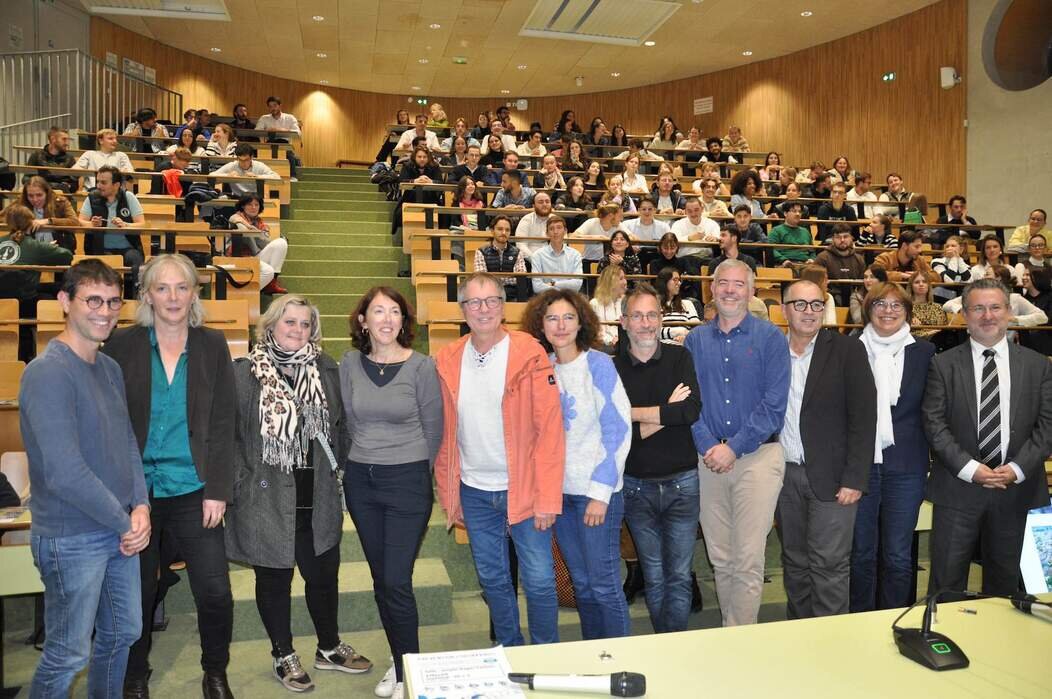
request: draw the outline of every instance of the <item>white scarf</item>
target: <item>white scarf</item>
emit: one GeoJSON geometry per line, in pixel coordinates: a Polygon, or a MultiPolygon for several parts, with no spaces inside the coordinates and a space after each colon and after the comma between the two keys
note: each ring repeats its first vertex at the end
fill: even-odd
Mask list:
{"type": "Polygon", "coordinates": [[[870,366],[874,376],[877,392],[877,415],[874,463],[882,463],[882,449],[895,444],[891,410],[892,406],[896,405],[899,397],[904,365],[904,348],[914,342],[909,324],[905,323],[899,331],[888,337],[880,337],[869,323],[862,329],[861,340],[866,348],[870,366]]]}

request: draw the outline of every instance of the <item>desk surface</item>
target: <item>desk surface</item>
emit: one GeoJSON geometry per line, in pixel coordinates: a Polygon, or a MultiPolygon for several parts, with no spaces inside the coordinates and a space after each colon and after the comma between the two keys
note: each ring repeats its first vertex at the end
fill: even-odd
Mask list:
{"type": "Polygon", "coordinates": [[[0,520],[0,531],[17,531],[30,529],[32,524],[31,513],[28,507],[19,507],[0,508],[0,515],[5,515],[14,511],[21,511],[16,518],[0,520]]]}
{"type": "MultiPolygon", "coordinates": [[[[1052,641],[1052,623],[1019,612],[1000,599],[941,604],[935,629],[956,641],[970,658],[970,668],[940,673],[927,670],[900,655],[894,643],[890,626],[900,610],[657,635],[505,649],[513,671],[552,674],[606,674],[622,670],[646,674],[649,698],[660,699],[679,697],[826,697],[838,695],[854,697],[1029,697],[1046,699],[1052,693],[1046,664],[1052,641]],[[974,616],[956,611],[963,606],[978,610],[974,616]],[[599,656],[604,651],[614,658],[604,663],[599,656]]],[[[530,699],[552,699],[576,696],[559,693],[526,691],[530,699]]],[[[920,626],[921,610],[917,609],[904,619],[905,626],[920,626]]],[[[407,666],[414,656],[406,656],[407,666]]]]}

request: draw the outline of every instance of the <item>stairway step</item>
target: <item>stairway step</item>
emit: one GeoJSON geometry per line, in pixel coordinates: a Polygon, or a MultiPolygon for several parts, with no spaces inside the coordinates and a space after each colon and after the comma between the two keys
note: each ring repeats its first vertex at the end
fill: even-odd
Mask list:
{"type": "Polygon", "coordinates": [[[350,223],[363,223],[367,222],[386,223],[389,231],[392,213],[389,211],[364,211],[356,210],[350,211],[336,210],[320,207],[309,208],[293,203],[290,207],[289,218],[298,221],[344,221],[350,223]]]}
{"type": "Polygon", "coordinates": [[[296,260],[286,261],[283,270],[283,280],[285,275],[300,276],[327,276],[336,277],[352,274],[359,277],[372,277],[379,283],[384,278],[390,277],[397,278],[398,264],[397,260],[373,259],[360,259],[296,260]]]}
{"type": "Polygon", "coordinates": [[[358,260],[397,261],[402,252],[398,249],[382,243],[389,242],[389,237],[385,238],[377,235],[355,236],[336,234],[314,234],[298,233],[290,237],[289,261],[296,260],[358,260]]]}
{"type": "Polygon", "coordinates": [[[391,212],[395,207],[394,202],[380,201],[371,201],[351,200],[343,198],[335,199],[296,197],[291,203],[294,210],[305,209],[323,209],[335,211],[376,211],[391,212]]]}
{"type": "Polygon", "coordinates": [[[321,233],[361,234],[370,234],[379,233],[386,234],[390,240],[391,225],[389,220],[383,221],[362,221],[328,220],[321,219],[315,220],[299,220],[290,219],[281,221],[281,229],[283,233],[296,232],[321,233]]]}
{"type": "Polygon", "coordinates": [[[293,198],[340,199],[376,202],[387,202],[385,194],[376,190],[375,185],[349,185],[322,183],[309,183],[304,185],[294,187],[292,194],[293,198]]]}
{"type": "MultiPolygon", "coordinates": [[[[376,284],[378,280],[374,277],[352,276],[287,275],[282,273],[281,279],[284,285],[292,292],[307,294],[313,299],[315,294],[322,293],[350,295],[360,295],[376,284]]],[[[407,295],[411,293],[412,287],[408,278],[395,278],[384,281],[390,286],[407,295]]]]}
{"type": "Polygon", "coordinates": [[[299,181],[311,183],[320,182],[338,182],[364,184],[372,184],[370,180],[371,176],[368,172],[357,173],[319,172],[304,172],[299,177],[299,181]]]}

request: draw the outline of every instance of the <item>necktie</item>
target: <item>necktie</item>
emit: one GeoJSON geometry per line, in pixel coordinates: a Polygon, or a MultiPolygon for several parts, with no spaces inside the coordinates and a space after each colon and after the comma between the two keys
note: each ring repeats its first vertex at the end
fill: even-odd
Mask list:
{"type": "Polygon", "coordinates": [[[991,468],[995,468],[1001,465],[1001,418],[1000,393],[995,351],[987,348],[983,353],[985,359],[982,369],[980,388],[980,399],[978,415],[978,437],[980,462],[991,468]]]}

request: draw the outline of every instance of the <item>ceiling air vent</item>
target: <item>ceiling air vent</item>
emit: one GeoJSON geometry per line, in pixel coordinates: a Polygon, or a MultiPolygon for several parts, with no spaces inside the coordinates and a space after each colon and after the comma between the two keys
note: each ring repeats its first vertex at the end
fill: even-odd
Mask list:
{"type": "Polygon", "coordinates": [[[521,36],[634,46],[638,46],[680,8],[680,3],[659,0],[565,0],[539,0],[520,31],[521,36]]]}
{"type": "Polygon", "coordinates": [[[93,14],[104,15],[129,15],[139,17],[149,17],[194,20],[231,21],[224,0],[80,0],[85,8],[93,14]]]}

